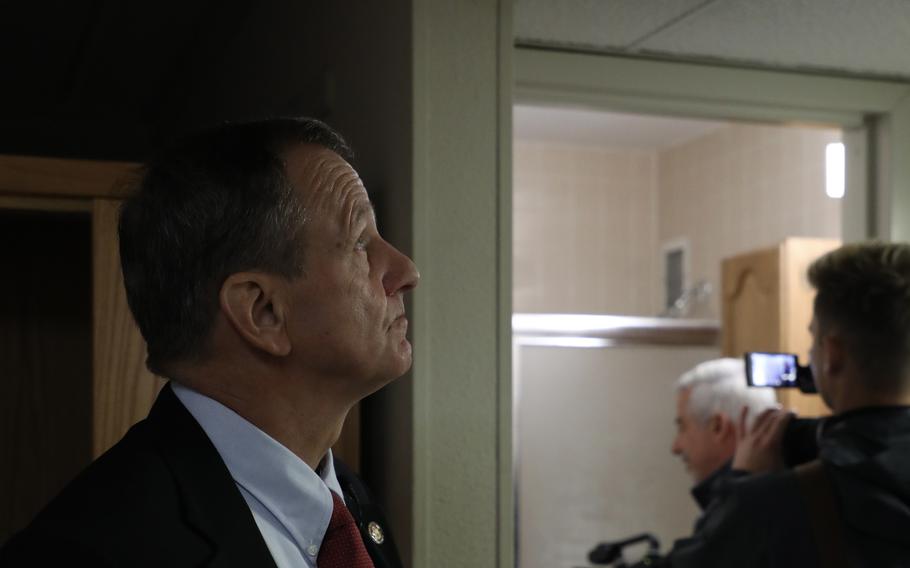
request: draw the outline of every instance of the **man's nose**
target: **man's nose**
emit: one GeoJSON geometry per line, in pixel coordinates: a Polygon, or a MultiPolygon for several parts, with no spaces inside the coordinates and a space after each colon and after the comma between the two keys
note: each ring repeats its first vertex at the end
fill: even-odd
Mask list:
{"type": "Polygon", "coordinates": [[[407,256],[390,244],[388,244],[391,256],[389,265],[389,269],[386,273],[383,280],[383,284],[386,294],[390,296],[399,293],[403,293],[409,291],[417,286],[420,277],[415,263],[407,256]]]}

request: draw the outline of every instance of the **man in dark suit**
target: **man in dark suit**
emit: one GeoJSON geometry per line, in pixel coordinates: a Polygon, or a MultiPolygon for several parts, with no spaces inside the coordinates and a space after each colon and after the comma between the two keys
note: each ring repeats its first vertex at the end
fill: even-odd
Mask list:
{"type": "Polygon", "coordinates": [[[148,368],[169,380],[148,416],[76,479],[31,524],[0,550],[0,565],[13,566],[62,562],[100,566],[304,566],[323,568],[400,566],[398,555],[381,515],[358,479],[333,458],[330,449],[338,437],[348,411],[359,400],[406,372],[412,362],[402,295],[417,284],[418,274],[412,261],[380,237],[366,189],[347,159],[349,152],[342,138],[318,120],[279,119],[254,123],[226,125],[184,140],[147,164],[137,190],[120,212],[120,244],[123,273],[130,307],[148,346],[148,368]]]}

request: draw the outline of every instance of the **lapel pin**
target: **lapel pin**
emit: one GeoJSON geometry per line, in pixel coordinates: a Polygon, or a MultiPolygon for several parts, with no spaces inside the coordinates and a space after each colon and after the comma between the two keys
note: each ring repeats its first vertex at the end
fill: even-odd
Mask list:
{"type": "Polygon", "coordinates": [[[378,523],[374,522],[370,522],[368,525],[368,532],[370,537],[376,544],[381,545],[384,541],[384,533],[382,529],[378,523]]]}

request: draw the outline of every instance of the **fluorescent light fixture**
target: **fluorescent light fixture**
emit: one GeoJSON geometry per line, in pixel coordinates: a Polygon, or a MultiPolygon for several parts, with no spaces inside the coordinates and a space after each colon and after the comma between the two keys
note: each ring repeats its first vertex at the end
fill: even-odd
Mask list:
{"type": "Polygon", "coordinates": [[[513,314],[512,322],[513,326],[513,332],[525,335],[546,334],[588,336],[601,334],[606,330],[647,327],[661,320],[654,318],[640,318],[625,316],[585,314],[513,314]]]}
{"type": "Polygon", "coordinates": [[[826,147],[826,194],[831,198],[839,199],[843,197],[845,193],[845,148],[843,143],[829,143],[826,147]]]}
{"type": "Polygon", "coordinates": [[[573,336],[523,336],[515,339],[519,344],[525,346],[553,347],[576,348],[599,348],[608,347],[612,344],[609,340],[601,338],[573,336]]]}

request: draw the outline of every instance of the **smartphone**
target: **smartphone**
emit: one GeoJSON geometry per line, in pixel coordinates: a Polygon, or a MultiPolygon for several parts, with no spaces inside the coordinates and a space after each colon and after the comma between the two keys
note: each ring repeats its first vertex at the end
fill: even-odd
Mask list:
{"type": "Polygon", "coordinates": [[[746,375],[748,385],[756,387],[785,388],[799,388],[798,379],[799,368],[797,355],[789,353],[749,352],[745,354],[746,375]]]}

